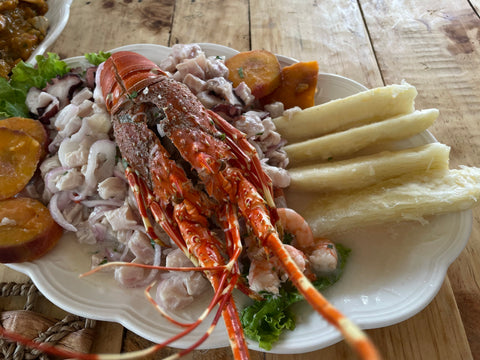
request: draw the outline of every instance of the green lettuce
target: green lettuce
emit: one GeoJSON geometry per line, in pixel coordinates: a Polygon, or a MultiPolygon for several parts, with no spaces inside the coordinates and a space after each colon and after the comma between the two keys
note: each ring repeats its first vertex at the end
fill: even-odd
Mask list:
{"type": "Polygon", "coordinates": [[[12,70],[12,74],[9,81],[0,77],[0,119],[14,116],[29,117],[28,109],[25,103],[27,92],[31,87],[44,88],[49,80],[57,76],[61,76],[69,72],[70,70],[67,64],[59,58],[58,54],[47,53],[47,56],[37,55],[35,59],[38,62],[36,66],[20,61],[12,70]]]}
{"type": "MultiPolygon", "coordinates": [[[[269,351],[285,330],[294,330],[295,326],[295,316],[291,308],[292,305],[300,301],[304,300],[302,295],[298,291],[291,282],[286,282],[280,289],[278,295],[266,293],[264,295],[265,300],[261,301],[257,301],[243,309],[240,318],[244,331],[245,335],[249,338],[258,342],[260,347],[269,351]]],[[[331,274],[317,279],[313,284],[319,292],[336,283],[342,275],[350,250],[340,244],[336,245],[339,257],[339,264],[337,270],[331,274]]]]}
{"type": "Polygon", "coordinates": [[[26,98],[26,94],[21,90],[12,87],[6,79],[0,76],[0,119],[11,117],[15,116],[26,117],[28,113],[28,109],[25,103],[26,98]]]}

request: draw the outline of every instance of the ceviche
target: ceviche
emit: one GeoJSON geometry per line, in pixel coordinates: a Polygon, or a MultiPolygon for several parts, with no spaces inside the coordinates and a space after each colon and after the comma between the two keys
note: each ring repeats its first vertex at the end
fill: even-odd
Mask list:
{"type": "Polygon", "coordinates": [[[44,16],[48,9],[48,4],[46,0],[29,1],[21,0],[5,0],[0,3],[0,77],[8,78],[11,71],[15,64],[22,60],[27,60],[40,43],[45,38],[49,26],[48,19],[44,16]]]}
{"type": "MultiPolygon", "coordinates": [[[[71,69],[54,54],[37,58],[37,69],[24,65],[17,67],[6,93],[24,91],[24,103],[20,106],[8,102],[8,96],[0,108],[5,116],[33,116],[45,125],[50,139],[47,152],[39,167],[40,176],[31,181],[21,193],[46,203],[54,220],[65,230],[73,233],[79,243],[95,246],[96,250],[92,255],[92,269],[111,263],[123,262],[171,268],[191,267],[195,264],[175,243],[151,214],[145,215],[138,205],[138,196],[125,171],[130,165],[121,155],[115,138],[111,119],[100,84],[104,64],[110,53],[86,54],[91,66],[85,68],[71,69]],[[7,113],[11,109],[15,109],[15,113],[7,113]]],[[[287,110],[281,101],[261,102],[246,83],[241,81],[235,86],[229,79],[229,70],[222,56],[207,56],[198,44],[174,45],[171,54],[158,66],[173,79],[186,85],[205,108],[219,114],[244,135],[258,155],[262,169],[271,181],[274,191],[275,213],[284,226],[283,245],[297,266],[319,290],[331,285],[340,278],[349,250],[326,239],[315,238],[304,219],[286,206],[282,190],[289,186],[288,157],[283,148],[286,142],[275,129],[273,118],[300,110],[297,106],[287,110]]],[[[241,217],[237,225],[245,251],[239,257],[240,277],[237,287],[256,300],[241,312],[242,325],[247,336],[259,342],[261,347],[269,350],[285,329],[294,330],[295,316],[288,307],[304,298],[290,281],[276,257],[265,250],[241,217]]],[[[165,313],[172,313],[191,304],[199,296],[212,286],[203,272],[167,270],[130,266],[105,267],[122,287],[145,287],[155,282],[153,299],[165,313]]],[[[220,225],[223,220],[211,218],[211,230],[220,241],[228,241],[220,225]]],[[[164,129],[159,125],[153,130],[161,137],[164,129]]],[[[195,173],[187,165],[182,164],[186,172],[195,173]]],[[[179,156],[173,152],[172,157],[181,163],[179,156]]],[[[148,95],[148,87],[142,95],[148,95]]],[[[165,141],[164,147],[172,147],[165,141]]]]}

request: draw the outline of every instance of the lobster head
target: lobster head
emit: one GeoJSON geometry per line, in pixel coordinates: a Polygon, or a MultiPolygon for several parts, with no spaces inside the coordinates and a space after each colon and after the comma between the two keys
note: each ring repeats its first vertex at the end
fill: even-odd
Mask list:
{"type": "Polygon", "coordinates": [[[107,110],[112,114],[116,112],[123,104],[133,98],[147,87],[157,82],[162,77],[168,75],[163,71],[153,62],[140,54],[128,51],[121,51],[112,54],[105,62],[101,71],[100,78],[100,83],[107,110]]]}

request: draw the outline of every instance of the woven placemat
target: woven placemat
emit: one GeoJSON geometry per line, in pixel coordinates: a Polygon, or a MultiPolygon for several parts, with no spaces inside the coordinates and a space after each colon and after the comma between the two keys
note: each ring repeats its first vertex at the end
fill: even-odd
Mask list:
{"type": "MultiPolygon", "coordinates": [[[[46,343],[71,350],[86,353],[90,351],[93,341],[93,337],[96,321],[69,314],[62,319],[55,319],[48,316],[48,314],[42,314],[34,311],[37,301],[43,296],[38,290],[32,282],[22,283],[8,282],[10,283],[0,283],[0,296],[5,297],[11,297],[16,296],[25,297],[25,304],[23,309],[0,312],[0,325],[6,329],[12,331],[19,333],[26,337],[42,343],[46,343]]],[[[29,360],[33,359],[48,360],[51,358],[35,349],[31,349],[12,341],[0,338],[0,359],[11,360],[29,360]]]]}

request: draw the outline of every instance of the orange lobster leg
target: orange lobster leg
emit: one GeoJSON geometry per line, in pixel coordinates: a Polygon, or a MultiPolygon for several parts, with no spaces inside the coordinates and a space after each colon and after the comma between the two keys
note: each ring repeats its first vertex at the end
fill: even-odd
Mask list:
{"type": "Polygon", "coordinates": [[[267,200],[268,205],[272,207],[274,206],[273,195],[273,188],[271,179],[267,176],[263,170],[255,149],[248,141],[245,135],[232,125],[220,116],[212,111],[209,111],[210,116],[219,128],[226,133],[226,138],[225,140],[236,156],[236,160],[238,163],[240,168],[244,170],[248,180],[258,189],[262,189],[263,194],[267,200]]]}
{"type": "MultiPolygon", "coordinates": [[[[224,265],[224,260],[223,255],[218,251],[221,247],[219,243],[219,239],[207,229],[208,220],[196,211],[192,205],[185,201],[183,203],[175,206],[175,217],[190,252],[194,253],[201,267],[224,265]]],[[[231,293],[235,287],[236,281],[232,281],[231,277],[239,277],[238,272],[231,274],[232,269],[237,270],[237,259],[241,252],[240,237],[238,231],[238,226],[235,213],[227,208],[228,215],[229,231],[230,240],[240,244],[240,248],[230,262],[232,264],[228,270],[228,276],[231,280],[231,284],[225,288],[220,287],[218,276],[208,271],[205,272],[215,291],[222,293],[226,300],[226,306],[222,312],[229,337],[231,346],[235,359],[249,359],[248,352],[237,309],[231,297],[231,293]]]]}

